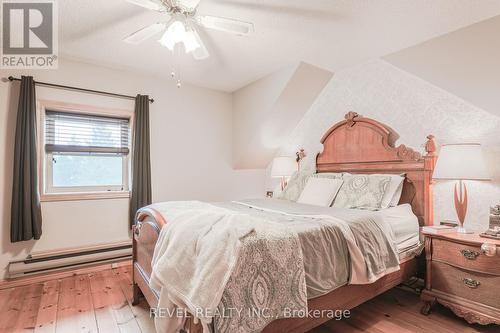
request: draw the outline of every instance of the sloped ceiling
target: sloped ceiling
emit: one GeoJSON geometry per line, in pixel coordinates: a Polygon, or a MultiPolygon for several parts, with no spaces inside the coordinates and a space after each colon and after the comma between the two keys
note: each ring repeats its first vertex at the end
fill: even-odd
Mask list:
{"type": "Polygon", "coordinates": [[[499,117],[500,114],[500,16],[495,17],[403,50],[384,57],[390,63],[427,81],[499,117]]]}
{"type": "Polygon", "coordinates": [[[278,149],[285,141],[291,131],[295,128],[302,117],[310,108],[316,99],[333,76],[332,72],[301,62],[298,66],[289,67],[265,77],[241,89],[233,94],[233,168],[240,169],[265,168],[269,163],[278,149]]]}
{"type": "MultiPolygon", "coordinates": [[[[322,0],[311,1],[295,0],[202,0],[198,12],[202,14],[208,14],[242,19],[255,23],[256,33],[248,37],[239,37],[216,31],[202,31],[202,37],[207,40],[211,57],[203,61],[195,61],[187,56],[176,60],[184,80],[201,86],[232,92],[287,65],[303,61],[331,71],[389,54],[432,38],[500,14],[500,1],[454,0],[425,1],[413,0],[379,0],[375,1],[357,0],[342,1],[322,0]]],[[[130,45],[121,41],[123,37],[147,25],[165,19],[160,14],[142,9],[123,0],[59,0],[60,54],[65,57],[102,65],[139,71],[168,79],[174,60],[168,50],[160,46],[154,39],[139,46],[130,45]]]]}

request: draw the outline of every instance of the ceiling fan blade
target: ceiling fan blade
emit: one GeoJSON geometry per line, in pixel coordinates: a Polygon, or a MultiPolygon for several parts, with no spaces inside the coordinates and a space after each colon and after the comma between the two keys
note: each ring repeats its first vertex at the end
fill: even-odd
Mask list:
{"type": "Polygon", "coordinates": [[[164,23],[155,23],[139,30],[131,34],[125,38],[123,40],[128,43],[133,44],[138,44],[153,36],[161,31],[165,29],[166,24],[164,23]]]}
{"type": "Polygon", "coordinates": [[[201,0],[174,0],[177,5],[181,7],[188,12],[190,12],[196,9],[198,6],[201,0]]]}
{"type": "Polygon", "coordinates": [[[160,11],[164,9],[163,5],[162,7],[162,2],[157,0],[125,0],[128,2],[135,5],[148,9],[158,11],[160,11]]]}
{"type": "Polygon", "coordinates": [[[220,17],[212,16],[197,16],[196,19],[199,24],[204,27],[211,29],[232,33],[239,35],[247,35],[254,32],[254,28],[253,23],[232,19],[220,17]]]}

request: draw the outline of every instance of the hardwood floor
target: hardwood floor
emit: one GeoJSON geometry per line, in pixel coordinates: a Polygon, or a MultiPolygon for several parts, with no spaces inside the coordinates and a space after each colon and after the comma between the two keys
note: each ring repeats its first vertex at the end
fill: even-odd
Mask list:
{"type": "MultiPolygon", "coordinates": [[[[41,283],[0,290],[0,332],[41,332],[74,333],[78,332],[111,333],[117,332],[128,333],[155,333],[153,321],[149,316],[147,304],[143,302],[137,306],[132,306],[131,267],[125,266],[120,268],[47,281],[41,283]]],[[[354,309],[351,314],[351,318],[341,321],[332,320],[309,333],[356,333],[360,332],[377,333],[453,333],[458,332],[471,333],[475,332],[500,333],[500,326],[485,326],[469,325],[463,320],[454,316],[446,309],[438,305],[428,318],[420,314],[420,302],[417,295],[398,289],[394,289],[354,309]]]]}
{"type": "Polygon", "coordinates": [[[470,325],[463,319],[455,316],[451,311],[438,304],[434,308],[430,315],[426,316],[420,314],[421,302],[416,294],[396,288],[387,292],[357,307],[351,311],[351,318],[341,321],[332,320],[309,332],[310,333],[360,333],[362,332],[371,333],[472,333],[478,332],[485,333],[500,333],[500,326],[491,325],[487,326],[475,325],[470,325]]]}
{"type": "Polygon", "coordinates": [[[138,333],[155,332],[153,320],[149,317],[149,310],[146,303],[142,302],[137,306],[131,306],[132,292],[131,265],[120,268],[75,276],[49,281],[42,283],[0,290],[0,332],[4,333],[19,332],[67,333],[86,332],[112,333],[117,332],[138,333]]]}

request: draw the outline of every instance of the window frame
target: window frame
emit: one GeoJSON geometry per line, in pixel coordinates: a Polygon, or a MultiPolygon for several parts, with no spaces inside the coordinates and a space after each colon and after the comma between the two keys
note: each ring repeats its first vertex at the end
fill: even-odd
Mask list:
{"type": "Polygon", "coordinates": [[[61,102],[44,100],[37,100],[38,154],[39,186],[42,202],[53,201],[68,201],[123,198],[129,198],[131,185],[131,164],[132,148],[134,116],[134,112],[130,110],[103,108],[89,105],[73,104],[61,102]],[[73,187],[56,187],[52,186],[52,159],[54,154],[45,151],[45,123],[47,110],[79,114],[85,114],[125,118],[129,119],[130,141],[129,154],[123,157],[123,174],[122,185],[118,186],[95,186],[73,187]]]}

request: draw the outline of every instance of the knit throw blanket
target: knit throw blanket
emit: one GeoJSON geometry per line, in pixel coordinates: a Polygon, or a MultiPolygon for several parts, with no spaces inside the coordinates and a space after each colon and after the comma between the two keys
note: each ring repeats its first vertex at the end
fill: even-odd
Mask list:
{"type": "MultiPolygon", "coordinates": [[[[220,331],[231,332],[245,332],[258,331],[275,318],[284,316],[286,311],[307,311],[307,302],[304,266],[298,235],[282,225],[205,203],[193,201],[189,202],[172,202],[157,204],[151,206],[167,218],[167,225],[162,229],[156,245],[152,263],[153,269],[150,286],[160,291],[159,308],[178,309],[186,310],[202,323],[205,332],[214,318],[228,318],[232,320],[218,321],[223,327],[219,327],[220,331]],[[225,316],[229,311],[233,312],[231,316],[225,316]],[[244,283],[249,289],[240,287],[244,283]]],[[[175,332],[182,327],[182,320],[174,316],[155,317],[157,332],[175,332]]],[[[178,312],[166,311],[171,314],[178,312]]]]}

